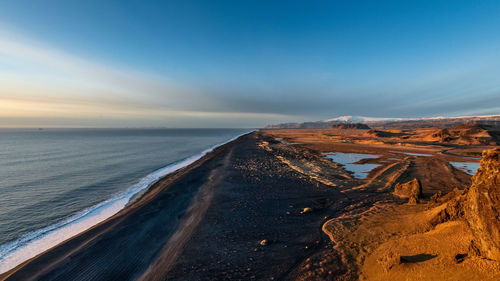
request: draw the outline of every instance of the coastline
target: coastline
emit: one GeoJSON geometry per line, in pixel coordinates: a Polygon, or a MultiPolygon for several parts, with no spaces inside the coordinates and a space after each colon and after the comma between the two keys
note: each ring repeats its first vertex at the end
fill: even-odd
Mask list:
{"type": "MultiPolygon", "coordinates": [[[[102,224],[103,224],[131,208],[137,203],[147,196],[150,191],[157,188],[157,186],[167,178],[175,174],[184,170],[188,170],[193,166],[197,166],[199,161],[203,161],[217,150],[245,135],[253,133],[250,131],[231,138],[221,143],[212,146],[199,153],[168,165],[155,171],[143,178],[136,184],[130,187],[126,190],[96,205],[83,210],[63,221],[47,227],[54,229],[48,231],[47,235],[51,235],[55,232],[62,230],[66,227],[83,220],[87,219],[87,215],[93,212],[102,213],[103,211],[99,209],[110,202],[114,203],[125,200],[126,202],[117,211],[109,210],[113,213],[100,220],[73,234],[60,241],[31,257],[22,261],[15,266],[5,271],[0,273],[0,280],[4,280],[14,272],[25,265],[54,248],[69,241],[102,224]],[[58,223],[63,227],[57,228],[58,223]]],[[[26,245],[31,247],[30,243],[34,242],[40,244],[38,240],[42,240],[46,237],[41,236],[26,245]]],[[[33,235],[32,232],[25,236],[33,235]]],[[[20,250],[26,247],[25,244],[20,250]]],[[[109,211],[105,209],[104,212],[109,211]]]]}
{"type": "Polygon", "coordinates": [[[309,257],[326,249],[329,259],[336,264],[340,273],[346,271],[341,258],[331,248],[330,242],[321,228],[331,210],[340,210],[348,198],[337,189],[300,174],[281,162],[277,156],[284,153],[291,157],[312,159],[317,156],[308,151],[291,147],[281,151],[269,151],[262,148],[262,144],[274,140],[255,131],[220,147],[189,166],[167,176],[154,185],[138,200],[109,219],[29,260],[1,276],[0,280],[86,280],[90,279],[107,280],[170,280],[231,279],[290,279],[300,275],[300,265],[309,257]],[[313,212],[303,213],[304,208],[310,208],[313,212]]]}
{"type": "MultiPolygon", "coordinates": [[[[493,276],[499,264],[472,256],[462,263],[456,261],[456,254],[465,252],[471,235],[462,221],[443,222],[434,227],[435,216],[448,200],[465,189],[470,183],[471,176],[447,163],[457,157],[441,154],[434,143],[425,148],[434,155],[418,153],[415,147],[399,147],[398,153],[377,143],[349,144],[307,136],[318,143],[297,144],[293,139],[283,139],[283,132],[261,130],[244,135],[216,149],[190,165],[161,179],[136,201],[111,218],[62,243],[1,276],[0,280],[166,280],[278,280],[352,280],[368,276],[406,275],[413,270],[420,270],[419,274],[438,274],[444,281],[446,273],[438,272],[445,263],[456,275],[479,274],[477,280],[489,280],[482,277],[493,276]],[[328,151],[375,154],[380,156],[360,162],[381,164],[368,174],[366,179],[359,179],[343,165],[325,158],[323,154],[328,151]],[[409,203],[409,199],[393,195],[394,184],[405,183],[414,178],[421,179],[422,188],[417,203],[409,203]],[[411,260],[430,250],[438,252],[428,260],[411,260]],[[437,236],[443,238],[441,244],[432,243],[437,236]],[[449,237],[461,237],[450,244],[449,237]],[[436,198],[437,192],[446,194],[436,198]]],[[[301,139],[307,131],[300,130],[286,135],[301,139]]],[[[482,147],[461,150],[466,156],[482,147]]]]}

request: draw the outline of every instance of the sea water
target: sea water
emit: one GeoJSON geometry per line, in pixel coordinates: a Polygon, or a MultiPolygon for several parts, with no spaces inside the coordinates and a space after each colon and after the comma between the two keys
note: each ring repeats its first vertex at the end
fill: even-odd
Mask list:
{"type": "Polygon", "coordinates": [[[0,273],[83,231],[118,212],[148,187],[162,177],[197,160],[210,151],[216,146],[248,131],[239,129],[44,129],[0,129],[0,273]]]}

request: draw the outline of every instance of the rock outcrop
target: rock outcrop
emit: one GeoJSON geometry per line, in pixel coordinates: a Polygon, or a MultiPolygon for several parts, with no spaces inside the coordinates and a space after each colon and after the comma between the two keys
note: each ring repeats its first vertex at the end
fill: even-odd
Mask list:
{"type": "Polygon", "coordinates": [[[442,210],[431,220],[431,224],[435,225],[450,220],[461,219],[465,219],[474,236],[470,249],[472,254],[476,254],[489,259],[500,261],[500,148],[484,151],[481,165],[476,173],[473,177],[471,186],[464,191],[455,191],[456,196],[447,202],[442,210]]]}
{"type": "Polygon", "coordinates": [[[446,129],[442,129],[437,132],[433,134],[432,133],[432,137],[437,138],[438,141],[441,142],[448,142],[452,140],[453,140],[452,136],[449,131],[449,130],[445,128],[446,129]]]}
{"type": "Polygon", "coordinates": [[[432,141],[459,144],[475,145],[476,144],[483,144],[496,145],[495,135],[496,137],[496,127],[486,125],[470,124],[462,124],[455,127],[441,129],[429,135],[425,140],[432,141]]]}
{"type": "Polygon", "coordinates": [[[484,151],[480,167],[472,179],[472,184],[465,196],[465,201],[463,205],[464,217],[468,223],[474,235],[475,239],[474,243],[482,256],[491,259],[500,261],[500,148],[484,151]]]}
{"type": "Polygon", "coordinates": [[[421,184],[419,180],[415,178],[415,179],[405,183],[397,183],[395,186],[394,192],[393,194],[399,197],[404,198],[409,198],[409,203],[413,204],[418,202],[418,200],[421,196],[422,192],[422,188],[421,184]]]}
{"type": "Polygon", "coordinates": [[[337,124],[333,126],[332,127],[332,128],[343,129],[361,129],[368,130],[372,129],[367,125],[362,123],[340,123],[342,124],[337,124]]]}

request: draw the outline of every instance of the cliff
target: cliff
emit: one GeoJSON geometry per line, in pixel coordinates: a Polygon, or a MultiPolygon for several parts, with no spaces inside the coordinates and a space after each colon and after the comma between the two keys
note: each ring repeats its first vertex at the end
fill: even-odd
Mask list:
{"type": "Polygon", "coordinates": [[[500,148],[484,151],[480,167],[472,179],[472,183],[467,193],[465,195],[464,210],[464,216],[474,235],[474,243],[481,255],[487,258],[500,261],[500,148]]]}

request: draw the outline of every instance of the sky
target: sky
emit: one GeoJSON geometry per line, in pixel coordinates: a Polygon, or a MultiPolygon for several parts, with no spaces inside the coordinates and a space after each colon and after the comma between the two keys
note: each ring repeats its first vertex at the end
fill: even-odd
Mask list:
{"type": "Polygon", "coordinates": [[[500,114],[500,1],[438,1],[358,1],[354,0],[338,1],[217,1],[142,1],[0,0],[0,127],[260,127],[272,123],[322,120],[343,115],[359,115],[377,117],[419,117],[500,114]]]}

